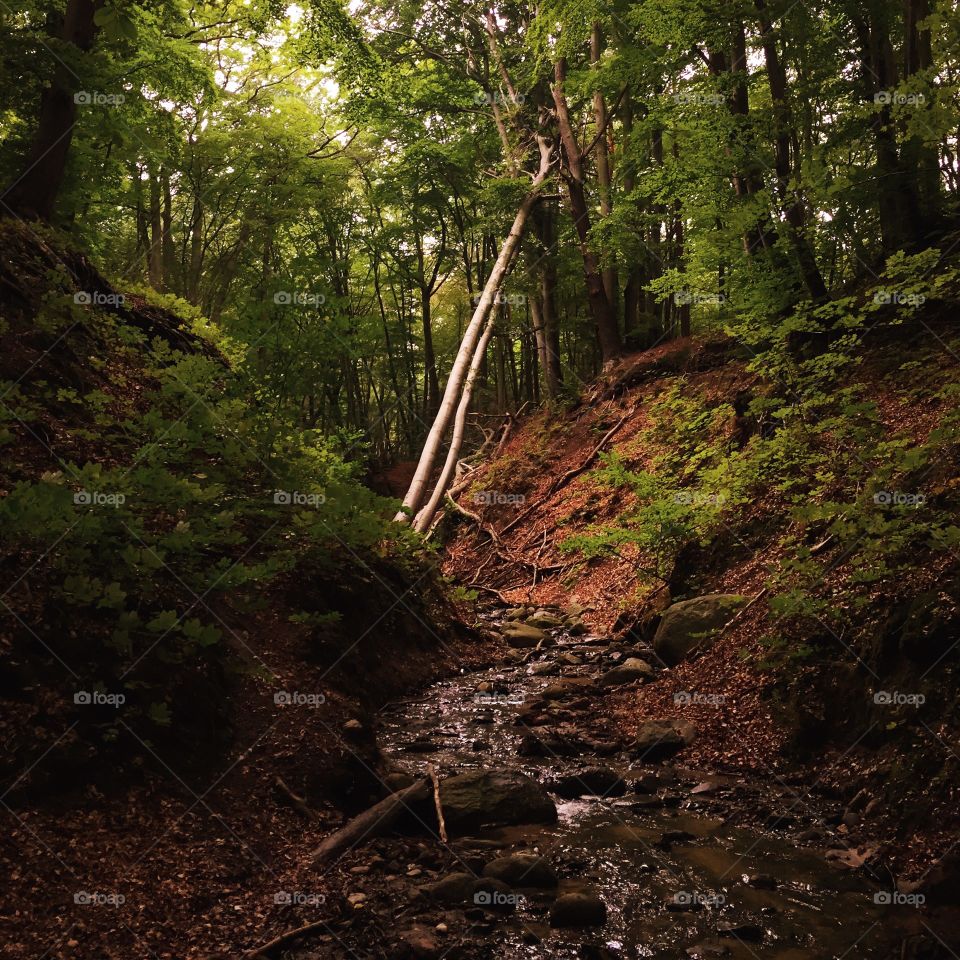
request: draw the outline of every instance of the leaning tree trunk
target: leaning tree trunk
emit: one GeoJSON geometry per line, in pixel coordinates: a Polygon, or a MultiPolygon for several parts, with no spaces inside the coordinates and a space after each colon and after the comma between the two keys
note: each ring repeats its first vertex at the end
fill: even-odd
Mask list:
{"type": "Polygon", "coordinates": [[[552,144],[543,137],[538,137],[540,157],[539,169],[519,208],[481,295],[465,333],[446,384],[438,412],[426,439],[415,473],[403,502],[403,508],[394,518],[404,523],[417,513],[426,495],[427,485],[444,438],[450,425],[483,329],[497,294],[513,261],[523,235],[528,218],[540,195],[541,188],[546,180],[552,164],[552,144]]]}
{"type": "Polygon", "coordinates": [[[491,311],[473,356],[456,414],[452,436],[445,463],[430,499],[417,515],[414,522],[414,528],[420,532],[425,532],[429,528],[441,501],[449,486],[455,470],[462,447],[467,418],[473,393],[494,327],[495,313],[491,311]]]}

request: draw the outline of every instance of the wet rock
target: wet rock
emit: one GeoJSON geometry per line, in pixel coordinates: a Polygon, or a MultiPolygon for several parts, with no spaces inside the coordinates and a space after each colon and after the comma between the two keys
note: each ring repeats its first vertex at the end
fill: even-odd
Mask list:
{"type": "Polygon", "coordinates": [[[585,892],[575,892],[562,895],[554,902],[550,909],[550,927],[571,927],[602,926],[606,921],[606,905],[596,894],[585,892]]]}
{"type": "Polygon", "coordinates": [[[659,842],[659,845],[668,847],[675,843],[683,843],[693,841],[697,839],[696,835],[680,829],[675,829],[664,831],[659,842]]]}
{"type": "Polygon", "coordinates": [[[511,887],[554,888],[558,885],[558,877],[550,863],[544,858],[535,854],[517,853],[495,859],[484,867],[483,875],[501,881],[511,887]]]}
{"type": "Polygon", "coordinates": [[[571,653],[567,652],[564,652],[558,655],[555,662],[563,666],[576,667],[584,665],[582,659],[571,653]]]}
{"type": "Polygon", "coordinates": [[[559,668],[556,663],[547,661],[533,665],[530,671],[533,676],[553,676],[559,674],[559,668]]]}
{"type": "Polygon", "coordinates": [[[925,896],[927,905],[933,907],[953,907],[960,906],[960,850],[951,850],[932,865],[922,877],[917,887],[917,891],[925,896]]]}
{"type": "Polygon", "coordinates": [[[534,648],[547,639],[547,635],[542,629],[522,623],[510,622],[502,625],[501,630],[503,637],[510,646],[516,648],[534,648]]]}
{"type": "Polygon", "coordinates": [[[631,756],[643,762],[654,763],[670,758],[695,740],[695,729],[689,721],[679,720],[653,720],[641,724],[635,739],[629,748],[631,756]]]}
{"type": "Polygon", "coordinates": [[[610,670],[601,677],[599,683],[603,686],[614,686],[639,681],[645,681],[652,678],[654,671],[650,664],[638,658],[629,657],[622,664],[610,670]]]}
{"type": "Polygon", "coordinates": [[[614,771],[606,767],[592,766],[575,773],[558,778],[552,785],[552,790],[563,798],[570,799],[586,795],[605,796],[623,796],[626,791],[626,782],[614,771]]]}
{"type": "Polygon", "coordinates": [[[748,885],[756,889],[767,890],[776,890],[778,886],[778,881],[772,876],[765,874],[754,874],[748,878],[748,885]]]}
{"type": "Polygon", "coordinates": [[[530,625],[541,628],[553,628],[562,626],[562,622],[561,618],[545,610],[537,610],[527,621],[530,625]]]}
{"type": "Polygon", "coordinates": [[[411,775],[401,771],[396,771],[387,774],[383,779],[383,784],[388,794],[397,792],[410,786],[414,783],[414,779],[411,775]]]}
{"type": "Polygon", "coordinates": [[[576,696],[593,687],[594,679],[587,677],[565,677],[547,686],[542,693],[542,697],[547,700],[561,700],[576,696]]]}
{"type": "Polygon", "coordinates": [[[435,752],[440,749],[440,744],[428,738],[419,738],[404,745],[403,748],[406,752],[423,753],[428,753],[435,752]]]}
{"type": "Polygon", "coordinates": [[[397,935],[407,952],[407,956],[421,960],[439,960],[441,953],[441,949],[435,937],[435,931],[420,925],[416,925],[401,932],[397,935]]]}
{"type": "Polygon", "coordinates": [[[567,627],[567,631],[570,636],[584,636],[587,632],[587,626],[581,621],[573,621],[567,627]]]}
{"type": "Polygon", "coordinates": [[[525,619],[528,613],[527,607],[515,607],[507,610],[504,615],[506,620],[514,621],[518,620],[525,619]]]}
{"type": "Polygon", "coordinates": [[[690,957],[696,960],[708,960],[708,958],[725,957],[731,955],[731,950],[727,945],[720,943],[708,941],[704,941],[703,943],[697,944],[686,949],[686,954],[690,957]]]}
{"type": "Polygon", "coordinates": [[[476,879],[473,875],[465,872],[454,872],[434,883],[421,888],[423,894],[429,899],[441,903],[453,905],[466,903],[472,896],[476,879]]]}
{"type": "Polygon", "coordinates": [[[489,750],[489,745],[485,742],[481,740],[474,740],[471,744],[471,750],[475,752],[485,752],[489,750]]]}
{"type": "Polygon", "coordinates": [[[708,649],[716,639],[717,632],[727,624],[746,601],[744,597],[730,594],[711,594],[672,604],[664,613],[653,640],[654,651],[669,666],[677,665],[694,652],[708,649]]]}
{"type": "Polygon", "coordinates": [[[454,834],[463,834],[484,825],[505,825],[529,823],[554,823],[557,818],[556,806],[541,786],[532,779],[518,772],[508,771],[471,771],[446,779],[441,783],[440,796],[448,831],[454,834]]]}
{"type": "Polygon", "coordinates": [[[504,914],[509,914],[515,912],[519,897],[511,891],[508,885],[497,879],[488,877],[482,877],[473,883],[472,901],[473,905],[487,911],[504,914]]]}
{"type": "Polygon", "coordinates": [[[517,751],[519,756],[530,757],[544,757],[550,755],[544,742],[540,737],[534,734],[526,734],[522,737],[517,751]]]}
{"type": "Polygon", "coordinates": [[[761,925],[750,922],[722,922],[718,924],[717,931],[721,937],[732,938],[743,942],[758,943],[764,939],[764,930],[761,925]]]}

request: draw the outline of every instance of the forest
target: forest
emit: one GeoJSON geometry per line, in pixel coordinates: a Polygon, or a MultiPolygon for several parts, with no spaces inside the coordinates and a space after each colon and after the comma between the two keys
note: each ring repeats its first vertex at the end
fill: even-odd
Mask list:
{"type": "Polygon", "coordinates": [[[957,960],[960,949],[960,9],[956,0],[200,0],[0,0],[0,837],[0,953],[15,960],[415,960],[684,960],[957,960]]]}

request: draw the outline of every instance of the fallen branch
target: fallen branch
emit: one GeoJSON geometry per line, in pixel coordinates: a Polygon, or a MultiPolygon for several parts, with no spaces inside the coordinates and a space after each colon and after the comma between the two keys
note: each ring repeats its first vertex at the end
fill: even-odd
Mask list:
{"type": "Polygon", "coordinates": [[[427,799],[430,795],[429,780],[421,779],[412,785],[394,793],[357,816],[337,831],[325,839],[311,855],[313,864],[334,862],[348,849],[363,841],[383,834],[394,824],[404,810],[409,809],[410,805],[427,799]]]}
{"type": "Polygon", "coordinates": [[[267,955],[278,948],[315,930],[322,929],[329,929],[327,921],[314,921],[280,935],[272,940],[244,953],[243,958],[254,958],[267,955]]]}
{"type": "Polygon", "coordinates": [[[449,842],[440,797],[440,786],[438,777],[435,769],[433,765],[429,764],[427,768],[433,787],[433,796],[438,822],[440,839],[445,844],[449,842]]]}
{"type": "Polygon", "coordinates": [[[295,794],[282,778],[278,776],[275,780],[275,787],[279,793],[285,797],[292,807],[307,819],[313,821],[318,820],[318,814],[307,804],[305,799],[295,794]]]}

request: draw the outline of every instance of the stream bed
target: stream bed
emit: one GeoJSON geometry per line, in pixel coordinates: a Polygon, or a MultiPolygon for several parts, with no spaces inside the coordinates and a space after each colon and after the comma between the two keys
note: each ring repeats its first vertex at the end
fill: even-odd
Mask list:
{"type": "MultiPolygon", "coordinates": [[[[465,930],[444,923],[443,937],[465,936],[488,946],[487,954],[450,950],[450,956],[488,955],[507,958],[662,957],[718,957],[799,960],[803,958],[887,958],[899,955],[899,919],[913,908],[885,903],[881,885],[826,861],[827,839],[805,845],[797,835],[819,820],[810,800],[797,803],[778,781],[755,783],[683,768],[681,760],[644,765],[606,744],[595,744],[600,755],[556,756],[549,750],[525,750],[525,743],[543,738],[543,719],[526,722],[548,686],[568,677],[596,678],[625,656],[598,637],[571,636],[562,627],[548,631],[550,647],[516,651],[506,664],[440,682],[415,699],[385,708],[380,718],[380,745],[395,767],[416,775],[433,763],[441,778],[471,770],[519,771],[547,787],[558,808],[556,825],[487,826],[448,844],[459,869],[481,870],[484,860],[515,852],[536,853],[548,860],[560,878],[557,890],[517,889],[513,914],[490,918],[468,909],[465,930]],[[549,910],[557,895],[580,890],[597,894],[607,907],[603,926],[551,928],[549,910]],[[598,764],[620,776],[622,783],[597,795],[571,796],[569,781],[598,764]],[[762,830],[739,825],[744,811],[759,801],[784,811],[783,827],[762,830]],[[561,797],[552,788],[568,777],[561,797]]],[[[589,697],[549,703],[550,721],[569,731],[588,725],[589,697]]],[[[494,627],[503,611],[490,611],[487,616],[494,627]]]]}

